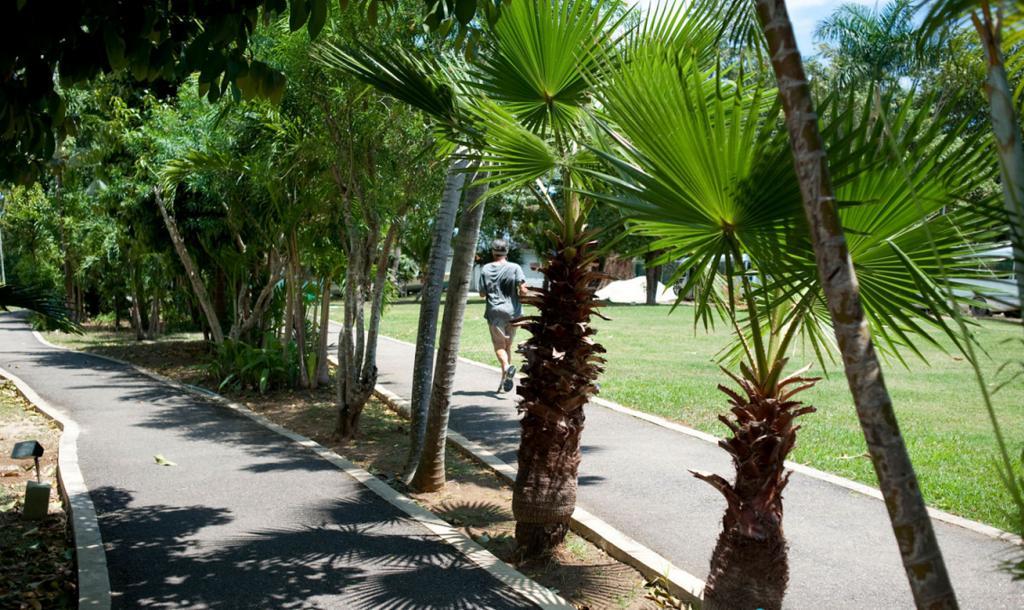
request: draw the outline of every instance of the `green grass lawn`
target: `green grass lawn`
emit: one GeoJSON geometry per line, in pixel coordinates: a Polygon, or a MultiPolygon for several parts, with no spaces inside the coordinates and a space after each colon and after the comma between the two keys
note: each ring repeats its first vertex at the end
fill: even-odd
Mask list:
{"type": "MultiPolygon", "coordinates": [[[[1006,529],[1011,528],[1010,501],[992,468],[996,452],[993,432],[980,399],[972,368],[960,355],[929,347],[923,350],[928,362],[908,358],[909,369],[893,361],[885,367],[886,377],[928,504],[1006,529]]],[[[715,418],[726,409],[726,397],[715,388],[728,380],[715,363],[715,356],[729,339],[724,327],[710,333],[700,330],[694,333],[691,307],[683,306],[670,315],[670,307],[611,306],[603,310],[613,321],[597,320],[598,340],[608,349],[606,373],[601,380],[602,397],[648,413],[659,415],[719,435],[727,429],[715,418]]],[[[802,396],[819,411],[806,417],[792,460],[875,486],[875,479],[842,370],[834,367],[827,378],[802,396]]],[[[1002,341],[1023,336],[1020,324],[984,320],[976,333],[991,356],[983,365],[987,380],[992,381],[1000,363],[1012,358],[1024,359],[1020,343],[1007,344],[1002,341]]],[[[1024,433],[1024,380],[1016,380],[995,396],[1004,433],[1019,453],[1024,433]]],[[[496,365],[483,316],[483,302],[475,298],[469,305],[462,337],[461,355],[482,362],[496,365]]],[[[411,342],[415,340],[419,303],[399,302],[386,309],[382,324],[382,334],[411,342]]],[[[813,361],[812,354],[798,351],[792,359],[791,370],[813,361]]]]}

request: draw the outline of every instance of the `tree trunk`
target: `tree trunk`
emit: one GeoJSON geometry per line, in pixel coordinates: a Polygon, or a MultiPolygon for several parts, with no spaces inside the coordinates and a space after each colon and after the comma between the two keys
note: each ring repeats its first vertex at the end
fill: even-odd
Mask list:
{"type": "Polygon", "coordinates": [[[254,329],[260,329],[264,328],[263,318],[273,298],[274,289],[285,275],[285,268],[273,250],[268,257],[268,279],[257,298],[256,302],[243,318],[237,317],[228,335],[234,340],[238,340],[254,329]]]}
{"type": "Polygon", "coordinates": [[[715,576],[715,583],[705,587],[704,598],[701,606],[702,610],[728,610],[745,609],[780,610],[788,577],[788,551],[781,525],[774,525],[766,529],[760,540],[741,534],[738,527],[727,527],[721,532],[712,555],[710,574],[715,576]]]}
{"type": "Polygon", "coordinates": [[[299,256],[299,252],[296,233],[292,230],[289,248],[289,261],[292,271],[291,275],[295,281],[294,294],[295,301],[293,310],[296,342],[298,358],[299,378],[299,385],[303,388],[310,388],[309,372],[305,358],[306,346],[305,324],[306,320],[304,297],[304,279],[299,256]]]}
{"type": "MultiPolygon", "coordinates": [[[[294,285],[295,281],[292,272],[292,268],[290,262],[290,254],[286,254],[284,265],[285,291],[285,308],[284,319],[281,338],[282,340],[283,349],[287,350],[288,345],[292,339],[292,333],[294,321],[294,285]]],[[[290,252],[290,247],[285,251],[290,252]]]]}
{"type": "Polygon", "coordinates": [[[843,233],[827,166],[827,157],[821,138],[808,84],[784,0],[757,0],[757,14],[768,42],[769,54],[778,84],[818,269],[850,388],[916,604],[920,608],[957,608],[957,603],[912,464],[899,428],[861,305],[855,272],[843,233]]]}
{"type": "MultiPolygon", "coordinates": [[[[366,279],[371,269],[371,260],[367,254],[376,250],[375,239],[368,239],[365,247],[351,249],[348,268],[346,272],[345,323],[339,334],[338,349],[338,418],[336,432],[343,443],[358,436],[360,416],[375,387],[378,374],[376,363],[376,349],[383,304],[384,287],[387,281],[387,263],[390,252],[397,238],[399,224],[397,219],[390,228],[378,255],[370,299],[370,320],[368,325],[364,325],[365,293],[366,279]]],[[[404,209],[395,216],[401,219],[404,209]]]]}
{"type": "Polygon", "coordinates": [[[175,220],[169,215],[159,190],[154,188],[154,196],[176,251],[182,263],[197,299],[206,317],[214,342],[219,345],[223,343],[224,337],[220,322],[213,307],[206,289],[191,257],[179,232],[175,220]]]}
{"type": "Polygon", "coordinates": [[[330,312],[331,280],[329,276],[324,276],[322,280],[321,305],[319,327],[317,361],[318,363],[316,378],[317,384],[324,385],[330,383],[328,355],[330,312]]]}
{"type": "Polygon", "coordinates": [[[594,299],[592,285],[602,275],[589,270],[595,260],[593,233],[583,233],[568,241],[563,236],[553,245],[555,253],[543,269],[549,286],[522,300],[537,307],[539,315],[526,317],[521,325],[532,334],[520,350],[526,360],[523,369],[526,376],[519,388],[522,436],[518,453],[518,470],[513,492],[513,513],[517,522],[515,534],[519,554],[524,558],[543,557],[564,541],[576,502],[577,472],[581,457],[580,440],[585,418],[583,408],[587,401],[598,392],[596,381],[603,368],[603,348],[591,338],[596,332],[588,323],[600,305],[594,299]]]}
{"type": "Polygon", "coordinates": [[[1024,303],[1024,149],[1022,145],[1018,120],[1002,54],[1000,26],[993,22],[991,11],[986,9],[981,15],[973,12],[972,20],[982,42],[987,62],[987,76],[984,88],[990,104],[990,115],[1000,163],[1000,172],[1004,196],[1004,207],[1007,215],[1014,260],[1013,265],[1020,302],[1024,303]]]}
{"type": "Polygon", "coordinates": [[[143,325],[140,306],[139,303],[139,292],[137,289],[133,289],[132,296],[132,304],[131,311],[132,323],[135,333],[136,340],[141,341],[145,338],[143,329],[143,325]]]}
{"type": "Polygon", "coordinates": [[[155,293],[150,302],[150,310],[146,338],[150,340],[156,339],[159,334],[160,319],[159,296],[155,293]]]}
{"type": "MultiPolygon", "coordinates": [[[[784,463],[796,441],[796,419],[815,410],[792,397],[811,388],[819,379],[802,376],[800,371],[774,384],[765,381],[765,372],[750,362],[740,367],[743,372],[740,377],[725,371],[739,384],[741,392],[719,384],[719,389],[731,398],[729,414],[718,416],[733,434],[718,443],[730,456],[735,472],[735,483],[731,484],[720,475],[694,472],[695,476],[709,483],[723,494],[727,502],[722,531],[714,550],[703,596],[703,608],[715,609],[748,608],[781,609],[788,582],[788,549],[783,530],[783,492],[790,478],[784,463]]],[[[774,360],[772,370],[783,371],[787,359],[774,360]]]]}
{"type": "Polygon", "coordinates": [[[661,265],[654,265],[653,262],[661,252],[650,252],[645,257],[646,296],[645,304],[649,306],[657,305],[658,291],[658,284],[660,280],[662,267],[661,265]]]}
{"type": "Polygon", "coordinates": [[[467,192],[455,248],[440,335],[438,355],[430,398],[424,446],[414,475],[410,484],[413,490],[421,492],[440,490],[445,484],[445,451],[452,389],[457,364],[461,333],[469,287],[485,205],[477,203],[487,188],[482,185],[476,185],[467,192]]]}
{"type": "Polygon", "coordinates": [[[599,282],[597,288],[601,289],[613,281],[627,279],[631,279],[634,275],[634,265],[632,260],[627,258],[623,258],[614,253],[610,253],[606,257],[602,266],[603,277],[599,282]]]}
{"type": "Polygon", "coordinates": [[[440,301],[445,269],[451,248],[451,239],[464,185],[466,161],[455,157],[450,164],[437,217],[435,222],[429,261],[421,289],[421,301],[416,340],[410,410],[410,446],[404,469],[406,476],[411,476],[422,450],[426,433],[427,419],[440,301]]]}
{"type": "Polygon", "coordinates": [[[213,276],[213,292],[212,297],[213,305],[213,309],[218,320],[228,320],[228,311],[226,289],[227,291],[227,276],[222,268],[218,267],[213,276]]]}

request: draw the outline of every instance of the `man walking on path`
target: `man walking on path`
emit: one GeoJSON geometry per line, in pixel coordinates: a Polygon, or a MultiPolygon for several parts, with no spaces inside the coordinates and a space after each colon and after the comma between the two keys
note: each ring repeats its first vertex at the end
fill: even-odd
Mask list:
{"type": "Polygon", "coordinates": [[[504,239],[495,239],[492,243],[492,253],[494,261],[483,266],[481,276],[480,295],[486,298],[485,318],[488,324],[493,346],[502,371],[498,392],[507,392],[513,389],[516,367],[510,364],[515,328],[511,321],[523,315],[519,297],[527,295],[527,290],[525,274],[520,266],[507,260],[509,245],[504,239]]]}

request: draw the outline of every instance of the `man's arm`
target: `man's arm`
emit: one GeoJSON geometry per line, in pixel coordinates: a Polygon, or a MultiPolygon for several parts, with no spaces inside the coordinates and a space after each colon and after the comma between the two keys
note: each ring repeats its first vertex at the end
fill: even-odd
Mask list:
{"type": "Polygon", "coordinates": [[[516,268],[516,279],[518,284],[518,288],[519,296],[527,296],[529,293],[529,287],[527,286],[525,274],[521,267],[517,263],[516,268]]]}

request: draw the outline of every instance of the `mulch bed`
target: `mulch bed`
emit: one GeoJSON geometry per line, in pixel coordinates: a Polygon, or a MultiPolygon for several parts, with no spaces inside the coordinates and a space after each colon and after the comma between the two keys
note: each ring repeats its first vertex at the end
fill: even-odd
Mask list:
{"type": "Polygon", "coordinates": [[[53,423],[37,412],[19,395],[11,384],[0,381],[0,609],[77,608],[76,578],[73,549],[65,513],[62,506],[55,476],[58,445],[60,431],[53,423]],[[35,479],[35,471],[31,460],[12,460],[9,456],[15,442],[36,439],[47,449],[41,461],[43,481],[52,484],[51,499],[48,517],[39,521],[29,521],[22,518],[22,502],[26,481],[35,479]]]}

